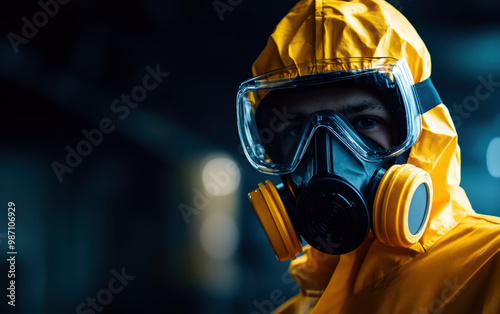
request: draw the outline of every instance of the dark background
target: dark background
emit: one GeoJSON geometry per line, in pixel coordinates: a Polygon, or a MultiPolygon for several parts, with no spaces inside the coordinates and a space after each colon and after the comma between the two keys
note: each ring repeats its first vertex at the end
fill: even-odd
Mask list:
{"type": "MultiPolygon", "coordinates": [[[[17,54],[9,41],[8,33],[22,35],[23,17],[31,21],[41,7],[36,1],[2,1],[0,11],[0,138],[0,279],[2,313],[77,313],[78,305],[98,296],[109,304],[98,310],[105,313],[264,313],[298,292],[297,287],[286,274],[288,263],[277,262],[245,195],[268,177],[252,169],[240,151],[235,119],[235,98],[238,85],[251,76],[250,66],[265,45],[271,30],[297,1],[232,0],[230,9],[219,15],[210,1],[92,1],[72,0],[60,7],[27,43],[19,44],[17,54]],[[81,131],[96,129],[103,118],[111,119],[114,127],[70,173],[64,173],[60,183],[52,167],[53,162],[65,163],[68,145],[74,149],[86,138],[81,131]],[[126,118],[112,111],[112,102],[142,84],[148,66],[169,73],[126,118]],[[16,308],[7,307],[7,210],[9,201],[16,203],[16,308]],[[120,292],[109,293],[108,285],[124,267],[127,275],[134,276],[120,292]],[[208,184],[218,183],[219,196],[212,196],[202,180],[202,172],[221,174],[209,177],[208,184]],[[222,174],[222,168],[236,163],[239,168],[229,179],[222,174]]],[[[392,2],[413,24],[425,42],[433,58],[433,80],[443,100],[457,117],[453,107],[473,96],[482,76],[500,82],[500,3],[494,0],[460,1],[406,1],[392,2]]],[[[500,132],[500,90],[497,86],[467,117],[456,122],[462,153],[462,183],[476,211],[500,216],[499,142],[500,132]]],[[[94,313],[85,305],[80,313],[94,313]]]]}

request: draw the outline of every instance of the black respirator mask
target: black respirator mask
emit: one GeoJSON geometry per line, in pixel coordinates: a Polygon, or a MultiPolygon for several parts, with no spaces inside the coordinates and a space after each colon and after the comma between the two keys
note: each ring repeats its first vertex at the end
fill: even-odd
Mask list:
{"type": "Polygon", "coordinates": [[[238,125],[244,151],[251,164],[262,172],[280,175],[281,183],[276,186],[268,180],[249,194],[250,201],[271,243],[277,257],[281,261],[295,258],[302,250],[301,237],[314,248],[328,254],[344,254],[354,250],[364,241],[371,229],[376,238],[386,245],[410,247],[421,238],[428,222],[432,198],[432,184],[430,174],[417,166],[405,163],[411,146],[417,141],[421,130],[420,114],[441,102],[429,79],[414,86],[405,60],[386,58],[371,58],[371,67],[366,67],[368,60],[350,58],[348,68],[344,60],[323,60],[278,70],[243,82],[238,93],[238,125]],[[359,105],[340,100],[346,88],[352,86],[366,90],[383,105],[363,103],[359,105]],[[390,144],[382,145],[372,135],[374,125],[384,126],[384,118],[396,127],[388,132],[392,137],[390,144]],[[296,104],[298,99],[307,100],[307,105],[318,105],[318,110],[301,111],[296,104]],[[429,100],[430,93],[433,97],[432,105],[422,108],[418,97],[429,100]],[[343,69],[303,75],[319,69],[336,69],[343,69]]]}

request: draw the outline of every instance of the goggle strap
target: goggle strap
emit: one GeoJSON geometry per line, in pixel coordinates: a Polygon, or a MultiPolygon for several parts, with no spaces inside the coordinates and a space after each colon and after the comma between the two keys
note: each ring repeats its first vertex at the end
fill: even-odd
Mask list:
{"type": "Polygon", "coordinates": [[[420,105],[421,106],[422,114],[441,104],[442,101],[437,91],[432,82],[430,77],[420,82],[415,84],[415,89],[418,96],[420,105]]]}

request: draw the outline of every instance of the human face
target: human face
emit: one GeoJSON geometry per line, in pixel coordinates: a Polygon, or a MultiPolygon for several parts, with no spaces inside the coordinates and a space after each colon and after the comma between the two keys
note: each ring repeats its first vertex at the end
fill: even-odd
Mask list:
{"type": "MultiPolygon", "coordinates": [[[[281,119],[279,125],[275,126],[276,137],[272,144],[280,146],[281,154],[285,156],[290,155],[289,151],[297,140],[304,121],[313,113],[324,110],[331,110],[336,111],[342,115],[359,135],[370,139],[382,148],[387,149],[393,146],[397,139],[397,132],[396,123],[383,96],[378,93],[373,89],[357,86],[343,86],[341,87],[332,87],[321,89],[308,89],[283,93],[273,99],[273,113],[280,112],[286,112],[287,120],[281,119]]],[[[276,121],[269,108],[264,108],[258,116],[268,121],[276,121]]],[[[266,122],[260,121],[260,126],[265,126],[266,122]]]]}

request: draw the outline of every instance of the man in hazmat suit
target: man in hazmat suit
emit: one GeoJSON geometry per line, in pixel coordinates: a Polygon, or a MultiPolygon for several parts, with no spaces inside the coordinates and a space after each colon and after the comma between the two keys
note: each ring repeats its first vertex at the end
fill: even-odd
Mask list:
{"type": "Polygon", "coordinates": [[[254,77],[240,85],[237,100],[238,129],[244,152],[252,165],[260,171],[280,176],[282,183],[275,185],[270,180],[248,195],[279,261],[293,259],[288,270],[301,287],[300,293],[279,307],[279,313],[500,313],[500,259],[497,254],[500,246],[500,218],[474,213],[460,182],[460,154],[455,127],[430,79],[431,61],[426,47],[410,23],[391,5],[381,0],[325,1],[303,0],[296,4],[275,29],[252,68],[254,77]],[[308,243],[303,248],[299,237],[308,243]]]}

